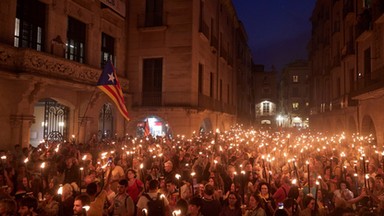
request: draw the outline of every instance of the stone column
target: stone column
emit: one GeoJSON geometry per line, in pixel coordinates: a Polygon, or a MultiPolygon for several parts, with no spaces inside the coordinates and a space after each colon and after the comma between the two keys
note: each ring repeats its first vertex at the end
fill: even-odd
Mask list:
{"type": "Polygon", "coordinates": [[[91,137],[93,133],[96,133],[97,135],[97,128],[96,131],[93,127],[96,125],[96,128],[98,124],[95,124],[93,122],[93,118],[91,117],[79,117],[78,121],[79,129],[78,127],[79,132],[78,137],[78,141],[79,143],[83,143],[85,144],[91,137]]]}
{"type": "Polygon", "coordinates": [[[32,124],[35,120],[35,117],[32,115],[12,115],[10,120],[11,130],[11,145],[13,146],[8,146],[7,148],[11,149],[14,145],[19,144],[23,147],[28,147],[30,143],[30,128],[32,124]]]}

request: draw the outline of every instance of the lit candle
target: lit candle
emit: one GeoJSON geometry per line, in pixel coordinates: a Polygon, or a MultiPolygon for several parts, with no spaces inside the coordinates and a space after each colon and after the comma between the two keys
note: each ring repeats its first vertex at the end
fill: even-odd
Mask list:
{"type": "Polygon", "coordinates": [[[180,179],[181,175],[180,174],[176,174],[175,176],[178,181],[179,195],[180,200],[181,198],[181,188],[180,179]]]}
{"type": "Polygon", "coordinates": [[[310,180],[311,182],[310,173],[309,161],[306,161],[308,176],[308,193],[311,193],[311,187],[310,180]]]}
{"type": "Polygon", "coordinates": [[[192,198],[195,194],[194,190],[195,180],[197,180],[193,177],[197,174],[194,172],[191,173],[192,179],[192,198]]]}
{"type": "Polygon", "coordinates": [[[319,181],[316,181],[316,185],[315,196],[314,194],[315,198],[315,202],[314,211],[315,214],[313,215],[316,215],[317,209],[318,194],[319,184],[320,184],[319,181]]]}
{"type": "Polygon", "coordinates": [[[83,173],[84,168],[82,167],[80,167],[79,170],[80,170],[79,175],[80,173],[79,187],[81,192],[82,179],[83,173]]]}

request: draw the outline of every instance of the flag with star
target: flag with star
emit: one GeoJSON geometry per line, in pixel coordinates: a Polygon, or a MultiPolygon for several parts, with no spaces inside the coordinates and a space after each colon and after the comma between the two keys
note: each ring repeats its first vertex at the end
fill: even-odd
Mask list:
{"type": "Polygon", "coordinates": [[[129,121],[128,112],[126,108],[124,98],[120,84],[117,78],[116,70],[115,69],[110,60],[106,64],[98,81],[97,86],[100,89],[105,93],[111,98],[118,108],[120,112],[127,121],[129,121]]]}
{"type": "Polygon", "coordinates": [[[144,137],[146,137],[150,135],[150,130],[148,118],[144,123],[144,137]]]}

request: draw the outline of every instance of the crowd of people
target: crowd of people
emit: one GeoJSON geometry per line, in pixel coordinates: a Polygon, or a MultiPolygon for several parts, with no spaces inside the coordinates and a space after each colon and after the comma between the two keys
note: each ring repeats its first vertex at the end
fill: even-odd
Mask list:
{"type": "Polygon", "coordinates": [[[151,136],[139,138],[128,136],[118,139],[99,139],[94,135],[87,143],[63,142],[43,142],[38,147],[22,148],[18,144],[12,151],[1,151],[0,184],[0,215],[78,215],[99,216],[108,215],[123,216],[160,215],[249,216],[260,216],[287,215],[291,216],[330,215],[346,216],[351,215],[384,215],[384,152],[370,136],[338,134],[333,136],[307,131],[281,131],[245,129],[240,126],[235,126],[230,131],[194,134],[190,139],[180,135],[173,138],[151,136]]]}

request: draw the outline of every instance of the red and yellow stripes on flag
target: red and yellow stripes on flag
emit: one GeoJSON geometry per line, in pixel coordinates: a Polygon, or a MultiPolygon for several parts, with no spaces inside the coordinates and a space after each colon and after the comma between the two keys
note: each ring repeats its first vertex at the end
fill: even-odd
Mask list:
{"type": "Polygon", "coordinates": [[[145,137],[150,135],[150,130],[149,123],[148,119],[143,123],[145,124],[144,127],[144,135],[145,137]]]}
{"type": "Polygon", "coordinates": [[[110,97],[111,99],[116,105],[118,109],[124,118],[128,121],[130,120],[128,116],[128,112],[126,107],[125,105],[124,96],[119,82],[117,78],[117,75],[115,69],[110,61],[108,61],[104,68],[97,85],[99,89],[100,89],[110,97]]]}

